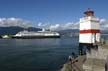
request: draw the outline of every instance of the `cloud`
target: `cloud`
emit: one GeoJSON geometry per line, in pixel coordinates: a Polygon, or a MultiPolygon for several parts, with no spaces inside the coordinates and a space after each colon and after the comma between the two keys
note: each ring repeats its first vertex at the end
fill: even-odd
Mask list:
{"type": "MultiPolygon", "coordinates": [[[[52,30],[58,30],[71,29],[79,29],[79,22],[70,22],[63,24],[59,24],[51,25],[49,28],[52,30]]],[[[106,19],[100,19],[100,29],[103,30],[108,30],[108,20],[106,19]]]]}
{"type": "Polygon", "coordinates": [[[49,25],[49,23],[45,23],[39,22],[37,26],[40,27],[45,27],[49,25]]]}
{"type": "Polygon", "coordinates": [[[32,22],[25,20],[24,20],[20,18],[0,18],[0,27],[4,27],[17,26],[27,28],[27,27],[31,27],[32,26],[32,22]]]}
{"type": "Polygon", "coordinates": [[[52,25],[48,28],[50,28],[50,30],[59,30],[60,28],[60,24],[54,24],[56,25],[52,25]]]}
{"type": "Polygon", "coordinates": [[[50,28],[52,30],[58,30],[71,29],[78,29],[79,25],[79,22],[74,22],[76,23],[70,22],[63,24],[59,24],[51,25],[50,28]]]}
{"type": "Polygon", "coordinates": [[[108,19],[101,19],[100,21],[100,25],[102,30],[108,30],[108,19]]]}
{"type": "MultiPolygon", "coordinates": [[[[33,23],[29,21],[21,19],[22,18],[0,18],[0,27],[6,27],[13,26],[17,26],[26,28],[29,27],[34,27],[32,25],[33,23]]],[[[59,30],[72,29],[79,29],[79,22],[69,22],[62,24],[53,24],[53,25],[49,23],[45,23],[39,22],[36,27],[48,29],[53,30],[59,30]]],[[[108,19],[100,19],[100,28],[102,29],[106,29],[107,31],[108,27],[108,19]]]]}

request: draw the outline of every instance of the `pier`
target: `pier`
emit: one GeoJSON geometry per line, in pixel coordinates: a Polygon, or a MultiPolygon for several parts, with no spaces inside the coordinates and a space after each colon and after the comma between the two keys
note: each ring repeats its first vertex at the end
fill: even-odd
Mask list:
{"type": "Polygon", "coordinates": [[[72,71],[72,68],[75,69],[73,71],[107,71],[108,69],[108,40],[106,40],[106,44],[99,43],[99,45],[97,49],[93,48],[93,50],[92,48],[90,52],[86,52],[86,55],[80,55],[77,57],[78,61],[74,63],[73,62],[73,67],[71,67],[72,66],[68,63],[66,63],[62,66],[64,67],[59,71],[72,71]]]}
{"type": "Polygon", "coordinates": [[[85,71],[83,69],[83,65],[86,59],[86,56],[84,55],[82,56],[78,56],[77,60],[78,58],[78,61],[74,63],[73,64],[71,68],[71,65],[68,63],[64,64],[62,69],[59,71],[72,71],[73,68],[73,71],[85,71]]]}

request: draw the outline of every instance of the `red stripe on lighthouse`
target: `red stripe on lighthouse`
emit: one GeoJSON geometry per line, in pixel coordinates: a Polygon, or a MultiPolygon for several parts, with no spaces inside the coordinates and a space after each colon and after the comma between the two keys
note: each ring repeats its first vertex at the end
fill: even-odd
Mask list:
{"type": "Polygon", "coordinates": [[[80,30],[80,34],[92,33],[100,33],[100,30],[93,29],[89,29],[87,30],[80,30]]]}

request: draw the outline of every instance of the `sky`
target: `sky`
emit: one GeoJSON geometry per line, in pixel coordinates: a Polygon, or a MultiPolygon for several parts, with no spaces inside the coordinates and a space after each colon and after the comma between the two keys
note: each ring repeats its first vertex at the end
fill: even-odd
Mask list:
{"type": "Polygon", "coordinates": [[[79,19],[84,16],[83,12],[89,8],[95,12],[95,16],[99,18],[102,22],[103,24],[103,21],[108,24],[108,8],[107,10],[108,4],[108,0],[0,0],[0,26],[4,26],[17,25],[26,26],[26,25],[42,28],[59,29],[73,29],[77,28],[76,25],[78,25],[79,19]]]}

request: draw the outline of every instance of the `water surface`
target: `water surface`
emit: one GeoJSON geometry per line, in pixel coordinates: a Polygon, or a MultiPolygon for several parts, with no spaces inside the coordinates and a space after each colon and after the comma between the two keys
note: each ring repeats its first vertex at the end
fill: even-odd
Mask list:
{"type": "Polygon", "coordinates": [[[68,56],[73,50],[76,54],[77,53],[78,39],[79,38],[67,38],[63,37],[65,38],[49,39],[0,39],[0,71],[57,71],[59,70],[61,65],[68,61],[68,56]]]}

